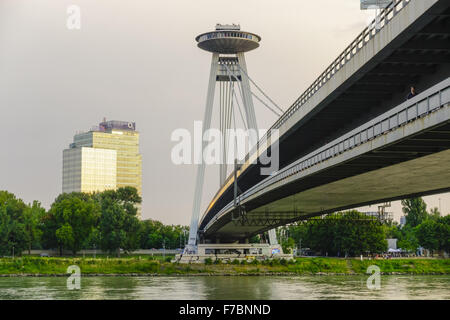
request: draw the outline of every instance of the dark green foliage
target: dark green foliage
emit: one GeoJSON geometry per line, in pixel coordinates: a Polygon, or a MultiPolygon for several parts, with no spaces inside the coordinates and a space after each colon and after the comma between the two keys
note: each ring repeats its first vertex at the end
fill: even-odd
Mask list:
{"type": "Polygon", "coordinates": [[[5,191],[0,191],[0,233],[1,249],[0,254],[7,255],[12,255],[12,247],[16,249],[16,254],[22,252],[25,248],[29,250],[33,248],[42,249],[59,249],[61,254],[63,249],[68,249],[75,253],[81,249],[92,249],[96,248],[115,253],[119,253],[119,248],[126,252],[130,252],[138,248],[146,249],[159,248],[173,249],[183,247],[188,235],[188,228],[181,226],[167,226],[157,221],[139,221],[137,217],[137,205],[142,201],[136,189],[131,187],[126,187],[115,190],[110,190],[99,193],[89,194],[76,192],[62,194],[57,197],[48,212],[36,201],[31,205],[27,206],[13,195],[5,191]]]}
{"type": "Polygon", "coordinates": [[[431,218],[426,220],[419,225],[415,229],[415,233],[417,237],[419,244],[433,253],[435,251],[450,251],[450,215],[445,217],[435,219],[437,220],[431,218]]]}
{"type": "Polygon", "coordinates": [[[97,195],[97,199],[101,208],[101,215],[99,229],[101,237],[100,244],[101,249],[112,253],[115,252],[120,256],[120,247],[128,252],[139,248],[139,221],[136,216],[137,212],[136,205],[140,203],[141,199],[137,193],[136,188],[126,187],[115,190],[109,190],[97,195]]]}
{"type": "MultiPolygon", "coordinates": [[[[28,205],[7,191],[0,191],[0,255],[9,256],[13,254],[20,255],[23,250],[40,249],[70,249],[74,254],[81,249],[91,249],[96,248],[119,254],[119,248],[129,253],[138,248],[146,249],[159,248],[174,249],[183,247],[189,232],[188,228],[178,225],[169,226],[153,220],[139,221],[136,216],[137,205],[142,201],[135,188],[128,187],[92,194],[79,193],[61,194],[56,199],[48,212],[36,201],[28,205]]],[[[401,228],[393,222],[383,224],[356,211],[314,219],[288,226],[279,231],[284,252],[288,252],[295,247],[310,248],[321,255],[340,256],[382,252],[386,250],[386,238],[396,238],[398,247],[413,252],[420,246],[433,251],[450,251],[450,216],[442,217],[436,208],[427,213],[425,204],[421,198],[403,200],[403,210],[407,215],[407,225],[401,228]]],[[[275,265],[292,263],[283,261],[263,261],[262,264],[275,265]]],[[[254,236],[249,240],[253,243],[260,242],[260,236],[254,236]]],[[[241,264],[236,260],[231,264],[241,264]]],[[[250,264],[259,264],[256,260],[250,264]]],[[[217,259],[214,264],[221,263],[217,259]]]]}
{"type": "MultiPolygon", "coordinates": [[[[15,195],[5,191],[0,191],[0,256],[5,256],[20,255],[22,251],[29,247],[33,238],[27,231],[27,225],[34,223],[31,221],[27,221],[27,211],[30,208],[21,200],[16,198],[15,195]]],[[[32,225],[31,228],[33,229],[36,227],[32,225]]]]}
{"type": "Polygon", "coordinates": [[[84,241],[90,235],[100,216],[100,207],[98,203],[88,195],[81,193],[73,193],[60,195],[52,205],[51,208],[45,218],[44,228],[49,230],[51,233],[48,240],[52,243],[58,245],[58,247],[70,249],[74,254],[81,249],[84,241]]]}
{"type": "Polygon", "coordinates": [[[387,250],[387,243],[385,239],[385,231],[382,225],[373,218],[368,217],[357,211],[350,211],[337,215],[330,215],[324,218],[314,219],[291,227],[291,232],[295,244],[299,243],[301,238],[303,248],[307,247],[324,255],[335,256],[356,255],[383,252],[387,250]]]}
{"type": "Polygon", "coordinates": [[[419,242],[416,236],[416,233],[414,229],[408,225],[402,228],[403,229],[398,228],[398,234],[396,238],[398,239],[397,246],[397,247],[410,252],[416,252],[416,251],[419,246],[419,242]]]}
{"type": "Polygon", "coordinates": [[[447,216],[439,218],[438,221],[437,235],[439,239],[439,250],[442,250],[448,253],[450,253],[450,215],[447,215],[447,216]]]}
{"type": "Polygon", "coordinates": [[[292,249],[296,246],[295,242],[293,238],[289,237],[281,242],[283,252],[287,254],[292,253],[292,249]]]}
{"type": "Polygon", "coordinates": [[[401,202],[403,207],[402,209],[406,216],[406,224],[412,227],[416,227],[417,226],[427,219],[428,215],[426,208],[426,204],[422,198],[412,198],[410,199],[402,200],[401,202]]]}
{"type": "Polygon", "coordinates": [[[175,226],[171,225],[165,225],[158,221],[150,220],[146,220],[141,222],[140,228],[139,232],[141,236],[140,239],[140,248],[144,249],[161,248],[164,246],[167,249],[174,249],[178,248],[183,247],[188,237],[189,232],[188,228],[179,225],[175,226]]]}
{"type": "Polygon", "coordinates": [[[250,264],[253,265],[259,265],[259,264],[258,260],[255,259],[251,261],[250,264]]]}
{"type": "Polygon", "coordinates": [[[438,222],[431,220],[426,220],[417,226],[415,232],[420,245],[432,251],[432,252],[439,249],[439,240],[437,236],[438,222]]]}

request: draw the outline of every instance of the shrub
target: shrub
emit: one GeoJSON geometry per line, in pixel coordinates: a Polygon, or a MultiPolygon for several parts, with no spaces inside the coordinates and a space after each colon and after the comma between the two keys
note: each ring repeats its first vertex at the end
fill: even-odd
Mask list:
{"type": "Polygon", "coordinates": [[[269,265],[273,266],[276,265],[274,266],[279,265],[280,265],[280,260],[278,259],[273,259],[272,261],[271,259],[271,264],[269,265]]]}
{"type": "Polygon", "coordinates": [[[207,265],[212,265],[213,263],[212,259],[211,258],[207,258],[204,260],[204,264],[207,265]]]}
{"type": "Polygon", "coordinates": [[[235,259],[232,261],[233,266],[234,265],[239,265],[240,264],[239,260],[235,259]]]}

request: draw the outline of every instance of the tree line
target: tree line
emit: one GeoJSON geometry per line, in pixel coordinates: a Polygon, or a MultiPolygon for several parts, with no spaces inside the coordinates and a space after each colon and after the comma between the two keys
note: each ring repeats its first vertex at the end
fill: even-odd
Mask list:
{"type": "Polygon", "coordinates": [[[55,200],[49,210],[44,209],[38,201],[28,204],[7,191],[0,191],[0,256],[6,256],[36,249],[58,249],[61,255],[64,250],[70,250],[74,255],[82,249],[100,249],[106,252],[120,254],[120,249],[129,252],[139,249],[165,248],[170,249],[183,247],[188,235],[188,228],[180,225],[165,225],[158,221],[150,220],[140,221],[137,217],[137,206],[142,200],[134,187],[123,187],[116,190],[110,190],[90,194],[77,192],[60,194],[55,200]]]}
{"type": "Polygon", "coordinates": [[[351,211],[314,218],[299,222],[286,228],[288,237],[283,238],[282,243],[284,251],[301,244],[302,248],[310,248],[311,250],[324,256],[353,256],[370,253],[381,253],[387,251],[387,243],[382,224],[376,218],[367,216],[355,210],[351,211]]]}
{"type": "Polygon", "coordinates": [[[405,214],[406,222],[404,226],[394,225],[388,231],[389,236],[398,239],[398,247],[414,252],[420,246],[429,250],[433,254],[436,252],[445,252],[450,253],[450,215],[442,216],[437,208],[432,208],[428,213],[426,204],[422,198],[413,198],[402,201],[403,208],[402,209],[405,214]]]}
{"type": "MultiPolygon", "coordinates": [[[[61,255],[64,250],[70,250],[74,255],[82,249],[97,249],[120,255],[120,249],[129,252],[139,249],[165,248],[172,249],[184,247],[188,234],[188,228],[180,225],[165,225],[158,221],[150,220],[140,221],[137,217],[137,206],[142,201],[135,188],[126,187],[90,194],[82,193],[63,193],[56,198],[48,211],[37,201],[27,205],[13,194],[6,191],[0,191],[0,256],[17,255],[26,250],[39,249],[58,249],[61,255]]],[[[402,226],[390,221],[382,223],[376,219],[354,210],[335,215],[315,218],[278,228],[277,232],[285,253],[300,245],[304,248],[308,248],[323,255],[338,256],[352,256],[370,253],[381,253],[387,250],[386,238],[396,238],[398,247],[414,253],[420,245],[432,252],[441,251],[450,252],[450,216],[442,217],[436,207],[428,212],[423,198],[414,198],[401,201],[406,218],[406,225],[402,226]]],[[[253,236],[250,242],[260,242],[261,236],[253,236]]]]}
{"type": "Polygon", "coordinates": [[[450,252],[450,215],[442,217],[437,207],[427,212],[426,204],[421,197],[402,200],[402,209],[405,214],[406,222],[404,226],[392,221],[380,221],[374,217],[369,217],[364,214],[354,210],[335,215],[330,215],[303,221],[284,227],[279,230],[280,235],[285,235],[281,241],[284,251],[288,251],[292,248],[300,246],[304,248],[309,248],[313,251],[323,255],[338,256],[354,256],[371,253],[371,254],[387,252],[387,239],[398,239],[397,247],[415,254],[420,246],[432,252],[450,252]]]}

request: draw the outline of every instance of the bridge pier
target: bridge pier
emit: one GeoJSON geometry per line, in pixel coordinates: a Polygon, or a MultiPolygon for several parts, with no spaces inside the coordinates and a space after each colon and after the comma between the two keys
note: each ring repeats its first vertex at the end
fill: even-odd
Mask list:
{"type": "Polygon", "coordinates": [[[290,260],[294,258],[292,254],[284,254],[282,251],[281,246],[277,245],[276,246],[266,243],[254,244],[248,243],[248,238],[244,240],[247,243],[217,243],[199,244],[197,247],[197,252],[193,253],[185,253],[181,255],[179,254],[175,256],[174,262],[185,263],[204,263],[206,259],[219,260],[225,263],[232,263],[234,260],[250,262],[254,260],[263,261],[267,260],[280,259],[290,260]]]}

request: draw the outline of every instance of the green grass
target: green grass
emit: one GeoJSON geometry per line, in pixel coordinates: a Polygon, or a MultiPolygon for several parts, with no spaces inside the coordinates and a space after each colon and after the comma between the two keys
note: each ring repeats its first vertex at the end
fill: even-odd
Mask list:
{"type": "Polygon", "coordinates": [[[389,260],[374,260],[368,261],[352,260],[351,263],[353,270],[357,273],[364,273],[370,265],[377,265],[380,269],[382,273],[394,273],[417,274],[450,274],[450,259],[393,259],[389,260]]]}
{"type": "Polygon", "coordinates": [[[381,260],[367,260],[328,258],[300,258],[293,261],[268,261],[264,263],[230,264],[223,263],[219,264],[181,264],[166,262],[161,259],[146,256],[142,257],[136,256],[130,257],[112,258],[52,257],[31,257],[27,256],[18,258],[0,258],[0,274],[40,274],[44,275],[65,274],[69,265],[76,265],[80,267],[82,274],[149,274],[172,275],[205,274],[266,274],[287,273],[300,275],[305,274],[365,274],[367,269],[371,265],[378,265],[383,273],[426,274],[450,274],[450,259],[403,259],[381,260]]]}

